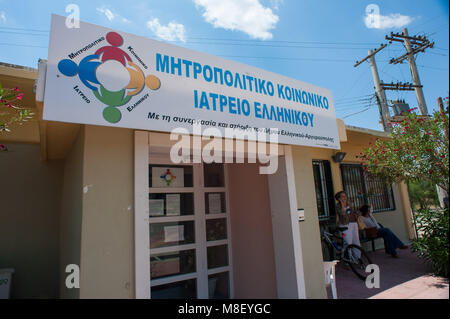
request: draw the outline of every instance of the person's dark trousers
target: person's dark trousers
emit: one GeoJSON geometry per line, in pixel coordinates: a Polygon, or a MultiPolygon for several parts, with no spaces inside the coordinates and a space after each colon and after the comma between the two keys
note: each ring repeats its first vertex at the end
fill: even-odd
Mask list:
{"type": "Polygon", "coordinates": [[[401,247],[405,245],[403,243],[389,228],[385,228],[383,227],[379,229],[378,230],[378,236],[383,238],[385,242],[385,246],[386,252],[387,253],[391,255],[396,255],[396,249],[401,247]]]}

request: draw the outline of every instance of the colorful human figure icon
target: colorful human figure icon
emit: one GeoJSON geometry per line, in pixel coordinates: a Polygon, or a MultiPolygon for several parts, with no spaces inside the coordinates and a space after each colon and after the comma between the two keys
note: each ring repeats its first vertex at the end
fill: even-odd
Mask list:
{"type": "Polygon", "coordinates": [[[160,88],[161,84],[159,78],[153,75],[149,75],[145,78],[145,82],[148,88],[152,90],[157,90],[160,88]]]}
{"type": "MultiPolygon", "coordinates": [[[[70,59],[64,59],[59,62],[57,67],[60,73],[69,77],[73,77],[77,75],[83,84],[92,91],[92,92],[99,101],[106,105],[102,113],[105,120],[111,123],[118,123],[121,119],[122,114],[118,107],[122,106],[129,102],[133,96],[139,94],[146,86],[151,90],[158,90],[161,86],[161,82],[159,78],[154,75],[145,75],[139,66],[133,63],[129,55],[119,47],[123,45],[123,40],[122,36],[115,32],[110,32],[106,34],[106,39],[110,46],[104,46],[100,48],[93,54],[84,57],[78,64],[70,59]],[[129,80],[127,85],[118,91],[109,91],[97,78],[97,72],[99,65],[108,60],[115,60],[125,67],[129,75],[129,80]]],[[[168,169],[166,174],[161,176],[169,186],[176,177],[168,169]]],[[[105,68],[114,72],[123,72],[119,64],[113,65],[106,64],[105,68]]],[[[102,78],[99,73],[99,79],[102,80],[102,78]]]]}
{"type": "Polygon", "coordinates": [[[66,59],[62,59],[58,64],[58,69],[63,75],[71,77],[77,75],[78,73],[78,65],[74,62],[72,60],[66,59]]]}
{"type": "Polygon", "coordinates": [[[74,76],[78,74],[79,79],[90,89],[97,92],[97,87],[91,84],[100,84],[96,76],[96,71],[97,67],[102,63],[98,61],[92,61],[100,57],[97,55],[89,55],[82,59],[78,66],[74,61],[67,59],[61,60],[58,64],[58,68],[61,73],[65,75],[70,77],[74,76]]]}
{"type": "Polygon", "coordinates": [[[93,92],[97,99],[98,99],[103,103],[109,106],[120,106],[126,104],[131,98],[131,96],[125,96],[125,91],[127,90],[123,89],[118,91],[110,91],[105,88],[102,85],[100,88],[100,93],[97,91],[93,92]]]}
{"type": "Polygon", "coordinates": [[[100,57],[97,55],[89,55],[81,60],[79,64],[79,77],[82,82],[88,87],[94,91],[97,91],[98,87],[92,85],[91,86],[89,82],[96,84],[100,84],[96,76],[96,71],[97,67],[102,63],[98,61],[91,61],[100,57]]]}
{"type": "Polygon", "coordinates": [[[123,39],[118,33],[114,32],[109,32],[106,36],[107,42],[112,46],[104,46],[99,49],[94,53],[100,56],[102,53],[101,60],[103,62],[109,60],[115,60],[123,64],[123,66],[126,66],[126,61],[132,61],[128,54],[118,47],[123,44],[123,39]]]}
{"type": "Polygon", "coordinates": [[[97,99],[108,106],[103,111],[103,116],[108,122],[113,123],[117,123],[121,118],[121,112],[115,107],[128,103],[132,96],[125,96],[125,89],[118,91],[109,91],[102,86],[100,88],[100,93],[97,91],[93,91],[97,99]]]}
{"type": "Polygon", "coordinates": [[[145,85],[145,78],[143,73],[139,67],[137,65],[130,61],[128,61],[128,65],[132,66],[130,67],[125,68],[128,70],[130,76],[130,80],[128,84],[125,88],[128,89],[135,89],[133,90],[128,92],[127,95],[130,96],[135,95],[142,91],[145,85]]]}
{"type": "Polygon", "coordinates": [[[170,186],[172,181],[177,178],[176,177],[176,176],[171,173],[170,170],[171,169],[167,169],[165,174],[161,175],[160,178],[164,180],[166,182],[167,186],[170,186]]]}

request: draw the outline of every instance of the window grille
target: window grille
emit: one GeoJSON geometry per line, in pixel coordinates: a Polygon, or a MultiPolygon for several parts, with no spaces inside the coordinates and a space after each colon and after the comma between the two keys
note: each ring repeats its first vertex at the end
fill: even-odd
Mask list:
{"type": "Polygon", "coordinates": [[[341,170],[343,186],[348,196],[348,198],[354,209],[358,209],[365,204],[371,204],[374,212],[378,212],[390,210],[395,210],[395,204],[393,196],[392,186],[375,176],[370,176],[366,173],[364,171],[361,165],[355,164],[341,164],[341,170]]]}

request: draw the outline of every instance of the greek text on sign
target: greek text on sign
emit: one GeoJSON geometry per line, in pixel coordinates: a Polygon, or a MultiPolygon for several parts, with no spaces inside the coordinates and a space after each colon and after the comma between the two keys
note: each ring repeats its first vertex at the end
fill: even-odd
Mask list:
{"type": "MultiPolygon", "coordinates": [[[[43,117],[47,120],[168,132],[176,128],[183,128],[194,134],[193,125],[199,123],[205,128],[213,127],[225,137],[229,127],[245,132],[277,134],[279,143],[339,149],[339,140],[333,100],[329,90],[253,67],[177,46],[82,22],[79,28],[66,28],[64,17],[53,15],[51,29],[43,117]]],[[[256,134],[247,134],[238,138],[254,140],[256,134]]]]}

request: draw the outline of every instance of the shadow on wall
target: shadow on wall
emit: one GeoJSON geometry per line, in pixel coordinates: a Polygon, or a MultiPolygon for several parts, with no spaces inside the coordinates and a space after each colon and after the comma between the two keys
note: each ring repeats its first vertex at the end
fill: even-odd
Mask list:
{"type": "Polygon", "coordinates": [[[19,144],[7,143],[8,151],[0,152],[0,167],[8,169],[2,169],[0,188],[2,207],[0,211],[0,268],[13,268],[15,272],[12,277],[11,298],[58,298],[59,292],[59,220],[63,167],[63,161],[52,161],[44,162],[40,160],[40,146],[36,144],[19,144]]]}

